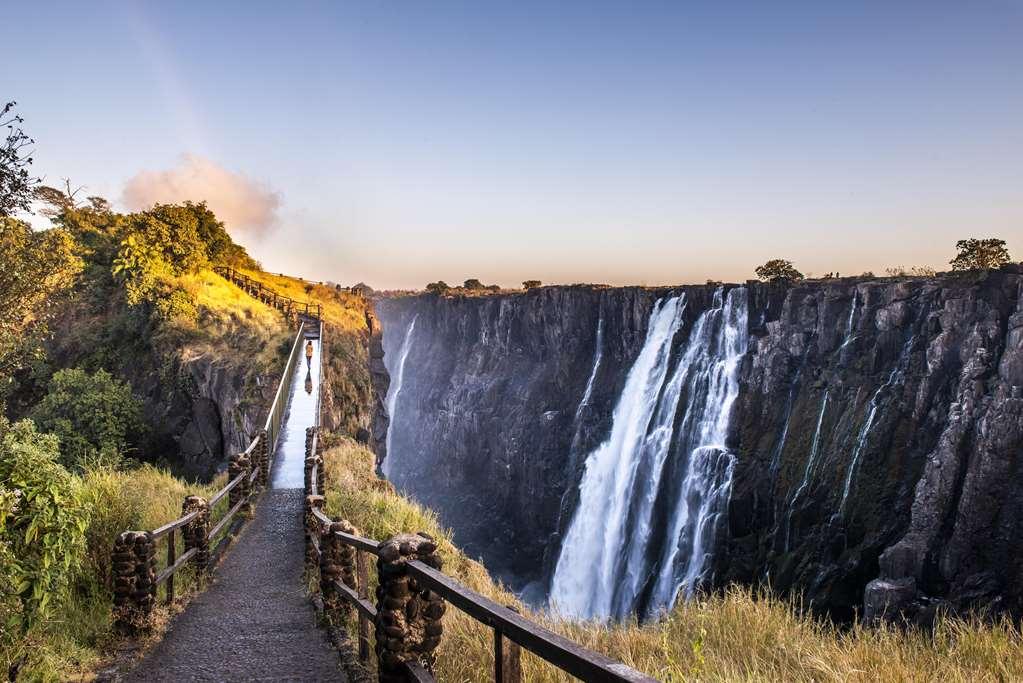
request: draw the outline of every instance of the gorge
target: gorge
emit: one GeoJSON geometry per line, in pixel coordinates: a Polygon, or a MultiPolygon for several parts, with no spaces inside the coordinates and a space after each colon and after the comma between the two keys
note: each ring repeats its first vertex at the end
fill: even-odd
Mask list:
{"type": "Polygon", "coordinates": [[[653,616],[680,596],[733,583],[769,585],[781,593],[800,592],[811,606],[841,619],[896,612],[924,621],[940,607],[1021,611],[1023,572],[1016,550],[1023,539],[1017,490],[1023,479],[1018,463],[1023,447],[1023,268],[1008,266],[996,271],[915,278],[848,278],[785,284],[702,285],[667,288],[545,287],[520,293],[479,296],[412,296],[377,300],[376,311],[382,331],[374,375],[378,397],[374,441],[384,471],[397,487],[436,510],[462,547],[528,599],[575,617],[653,616]]]}

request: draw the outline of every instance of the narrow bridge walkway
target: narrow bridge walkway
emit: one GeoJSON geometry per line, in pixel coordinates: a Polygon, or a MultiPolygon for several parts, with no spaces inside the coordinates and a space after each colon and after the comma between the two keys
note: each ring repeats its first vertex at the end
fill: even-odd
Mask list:
{"type": "Polygon", "coordinates": [[[314,356],[308,365],[304,356],[296,367],[286,429],[282,431],[272,474],[272,488],[257,501],[254,518],[246,525],[214,575],[212,584],[173,620],[165,637],[125,679],[132,681],[344,681],[336,651],[330,645],[324,631],[316,626],[315,612],[305,596],[303,583],[303,477],[305,427],[312,425],[319,384],[319,340],[313,340],[314,356]]]}

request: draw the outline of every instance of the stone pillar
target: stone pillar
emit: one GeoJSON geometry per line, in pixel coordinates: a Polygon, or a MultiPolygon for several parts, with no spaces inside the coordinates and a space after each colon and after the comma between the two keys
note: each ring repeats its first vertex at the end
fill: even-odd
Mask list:
{"type": "Polygon", "coordinates": [[[115,628],[120,634],[127,635],[133,632],[135,621],[135,606],[133,597],[136,586],[136,568],[135,564],[134,541],[136,532],[127,531],[120,534],[115,541],[111,557],[111,563],[113,590],[113,612],[115,628]]]}
{"type": "Polygon", "coordinates": [[[317,566],[317,559],[315,549],[315,539],[318,540],[320,524],[313,514],[313,510],[322,510],[324,504],[324,500],[323,496],[317,495],[307,495],[305,498],[305,552],[306,568],[312,568],[317,566]]]}
{"type": "Polygon", "coordinates": [[[208,572],[210,557],[208,533],[210,529],[210,508],[207,500],[200,496],[187,496],[183,503],[182,510],[183,514],[188,514],[194,511],[198,512],[197,516],[182,529],[185,552],[196,547],[196,552],[193,561],[197,569],[197,573],[201,576],[208,572]]]}
{"type": "Polygon", "coordinates": [[[356,581],[355,549],[343,543],[333,532],[342,532],[355,535],[357,530],[346,520],[334,521],[328,529],[324,530],[320,540],[320,588],[325,610],[328,616],[338,625],[351,615],[353,606],[339,595],[335,582],[339,581],[353,590],[357,590],[356,581]]]}
{"type": "Polygon", "coordinates": [[[259,435],[259,443],[256,449],[256,453],[260,470],[258,478],[259,483],[262,488],[267,488],[269,480],[270,460],[269,456],[270,448],[269,439],[267,430],[263,429],[259,435]]]}
{"type": "Polygon", "coordinates": [[[402,663],[416,661],[433,674],[437,648],[443,631],[442,620],[446,605],[439,595],[419,585],[417,581],[408,575],[405,563],[411,560],[418,560],[436,569],[441,569],[441,558],[436,553],[437,545],[427,534],[402,534],[392,537],[380,545],[378,559],[379,584],[377,588],[376,653],[378,662],[379,680],[383,683],[397,683],[405,680],[402,663]]]}
{"type": "Polygon", "coordinates": [[[156,575],[155,544],[149,531],[128,531],[122,533],[115,542],[113,553],[114,607],[115,624],[118,631],[124,634],[134,634],[149,627],[152,610],[155,603],[156,575]]]}

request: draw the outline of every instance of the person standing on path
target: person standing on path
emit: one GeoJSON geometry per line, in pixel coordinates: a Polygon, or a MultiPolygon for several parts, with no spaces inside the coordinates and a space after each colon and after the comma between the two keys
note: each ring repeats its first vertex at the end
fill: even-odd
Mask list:
{"type": "Polygon", "coordinates": [[[307,367],[311,367],[311,361],[313,356],[314,350],[312,340],[308,340],[305,349],[305,354],[307,362],[307,367]]]}

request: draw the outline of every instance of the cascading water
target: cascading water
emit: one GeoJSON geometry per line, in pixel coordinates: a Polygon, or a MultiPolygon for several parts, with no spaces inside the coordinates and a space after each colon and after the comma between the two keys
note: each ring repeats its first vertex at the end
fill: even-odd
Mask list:
{"type": "Polygon", "coordinates": [[[785,553],[789,550],[791,527],[791,519],[796,503],[808,486],[817,460],[820,447],[821,430],[829,399],[829,391],[825,390],[820,411],[818,417],[809,455],[801,483],[789,501],[785,527],[785,553]]]}
{"type": "Polygon", "coordinates": [[[391,438],[396,418],[396,408],[403,381],[405,364],[410,351],[417,315],[412,320],[407,329],[399,352],[397,365],[392,372],[393,379],[388,389],[386,403],[389,420],[386,435],[385,445],[387,454],[381,466],[385,476],[391,478],[391,464],[394,459],[394,454],[391,449],[391,438]]]}
{"type": "Polygon", "coordinates": [[[734,459],[724,445],[732,406],[738,394],[738,368],[747,346],[747,299],[745,289],[735,288],[725,297],[721,289],[715,294],[713,306],[699,316],[685,344],[673,356],[672,344],[682,325],[685,303],[681,297],[660,300],[652,312],[644,344],[628,375],[614,412],[610,437],[587,456],[578,505],[563,543],[551,586],[551,608],[565,616],[589,618],[620,617],[639,610],[647,615],[670,604],[683,586],[689,594],[704,576],[714,529],[727,503],[734,459]],[[668,524],[657,525],[658,513],[667,515],[668,524]]]}
{"type": "Polygon", "coordinates": [[[577,445],[580,439],[581,433],[581,418],[585,408],[591,400],[593,388],[602,360],[603,352],[604,321],[602,316],[598,321],[595,343],[594,359],[591,372],[581,399],[576,409],[574,422],[575,426],[571,447],[573,452],[577,452],[577,445]]]}
{"type": "Polygon", "coordinates": [[[895,367],[890,374],[885,383],[881,385],[871,398],[869,405],[868,416],[857,437],[852,458],[846,473],[842,496],[839,506],[839,515],[844,516],[845,510],[851,487],[859,462],[876,419],[879,406],[879,401],[884,392],[894,386],[902,383],[905,375],[905,366],[915,338],[911,336],[905,343],[895,367]]]}

